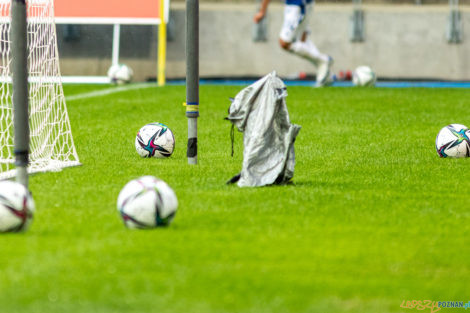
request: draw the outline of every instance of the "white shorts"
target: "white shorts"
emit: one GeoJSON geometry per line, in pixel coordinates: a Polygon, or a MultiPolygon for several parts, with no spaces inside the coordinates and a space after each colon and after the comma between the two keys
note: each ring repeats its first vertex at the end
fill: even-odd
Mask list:
{"type": "Polygon", "coordinates": [[[304,6],[305,9],[303,13],[301,6],[295,5],[285,5],[284,14],[284,20],[282,28],[280,32],[280,39],[285,42],[293,42],[301,37],[304,32],[309,32],[309,28],[308,25],[309,21],[309,17],[313,9],[313,3],[309,3],[304,6]]]}

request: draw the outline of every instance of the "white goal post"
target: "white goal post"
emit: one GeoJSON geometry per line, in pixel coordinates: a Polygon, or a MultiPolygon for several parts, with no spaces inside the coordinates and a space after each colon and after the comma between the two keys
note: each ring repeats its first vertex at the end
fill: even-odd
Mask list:
{"type": "MultiPolygon", "coordinates": [[[[79,160],[74,144],[61,81],[58,56],[56,32],[54,20],[54,7],[53,0],[27,0],[27,30],[29,93],[29,124],[30,130],[29,173],[48,171],[57,171],[65,167],[80,165],[79,160]]],[[[12,92],[12,71],[11,34],[11,0],[0,0],[0,180],[16,176],[13,134],[14,134],[12,92]]]]}

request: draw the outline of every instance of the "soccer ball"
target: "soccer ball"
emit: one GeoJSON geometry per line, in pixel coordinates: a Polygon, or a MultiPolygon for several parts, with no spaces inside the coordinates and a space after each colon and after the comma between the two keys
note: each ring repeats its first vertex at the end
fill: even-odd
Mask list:
{"type": "Polygon", "coordinates": [[[168,158],[173,152],[175,143],[175,139],[173,133],[168,127],[163,124],[159,123],[151,123],[142,127],[137,134],[135,141],[135,147],[138,154],[142,157],[168,158]]]}
{"type": "Polygon", "coordinates": [[[19,183],[11,181],[0,181],[0,232],[17,232],[26,230],[31,222],[33,217],[35,206],[32,196],[25,186],[19,183]]]}
{"type": "Polygon", "coordinates": [[[354,71],[352,77],[352,81],[355,86],[374,86],[376,81],[376,76],[373,70],[368,66],[358,66],[354,71]]]}
{"type": "Polygon", "coordinates": [[[450,124],[440,130],[436,138],[436,151],[440,157],[444,157],[461,158],[470,156],[470,130],[466,126],[459,124],[450,124]]]}
{"type": "Polygon", "coordinates": [[[124,64],[113,64],[109,69],[107,74],[111,82],[117,84],[123,84],[128,83],[132,80],[133,74],[133,72],[131,68],[124,64]]]}
{"type": "Polygon", "coordinates": [[[121,216],[126,227],[133,229],[146,229],[169,225],[175,215],[177,209],[178,203],[175,193],[164,181],[152,176],[144,176],[139,178],[132,180],[126,184],[119,194],[117,202],[117,208],[121,216]]]}

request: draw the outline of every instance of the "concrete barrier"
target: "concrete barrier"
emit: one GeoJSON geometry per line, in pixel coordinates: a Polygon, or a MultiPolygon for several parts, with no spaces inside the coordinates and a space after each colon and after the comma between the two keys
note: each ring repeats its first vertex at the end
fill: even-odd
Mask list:
{"type": "MultiPolygon", "coordinates": [[[[383,78],[470,80],[470,32],[463,32],[463,42],[459,44],[449,44],[445,36],[449,13],[449,6],[375,5],[364,6],[365,16],[365,42],[353,43],[349,40],[352,6],[344,4],[337,5],[317,4],[311,22],[311,37],[320,50],[331,55],[335,60],[334,71],[351,69],[364,64],[370,65],[383,78]]],[[[202,3],[200,7],[200,77],[218,77],[259,76],[275,70],[281,75],[288,75],[301,71],[314,74],[315,70],[311,64],[281,50],[277,43],[283,15],[283,6],[274,2],[270,5],[268,13],[268,42],[252,42],[253,17],[256,5],[244,4],[210,4],[202,3]]],[[[85,26],[81,32],[81,40],[68,42],[63,39],[63,29],[59,28],[59,51],[63,75],[104,75],[110,63],[112,29],[108,26],[85,26]]],[[[122,62],[129,64],[135,71],[137,81],[156,76],[157,27],[129,26],[122,29],[122,62]]],[[[167,59],[167,78],[181,78],[185,76],[185,3],[173,3],[171,11],[172,23],[172,41],[168,42],[167,59]]],[[[470,6],[461,6],[463,27],[470,25],[470,6]]]]}

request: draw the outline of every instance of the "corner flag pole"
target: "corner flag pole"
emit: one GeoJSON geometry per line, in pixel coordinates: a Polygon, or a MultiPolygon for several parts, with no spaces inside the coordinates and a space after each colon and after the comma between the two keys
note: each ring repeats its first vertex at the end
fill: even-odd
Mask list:
{"type": "Polygon", "coordinates": [[[165,77],[166,65],[166,27],[165,4],[166,0],[159,0],[160,4],[159,3],[160,19],[158,38],[158,65],[157,78],[158,86],[164,86],[166,81],[165,77]]]}
{"type": "Polygon", "coordinates": [[[12,18],[11,25],[12,44],[11,47],[13,80],[13,100],[14,122],[14,147],[16,171],[17,171],[16,180],[27,188],[28,186],[28,177],[27,168],[29,161],[29,128],[28,99],[29,95],[28,88],[27,42],[27,12],[25,0],[12,0],[11,13],[12,18]]]}
{"type": "Polygon", "coordinates": [[[186,115],[188,119],[188,139],[187,152],[188,164],[197,164],[197,119],[199,115],[199,0],[186,0],[186,115]]]}

